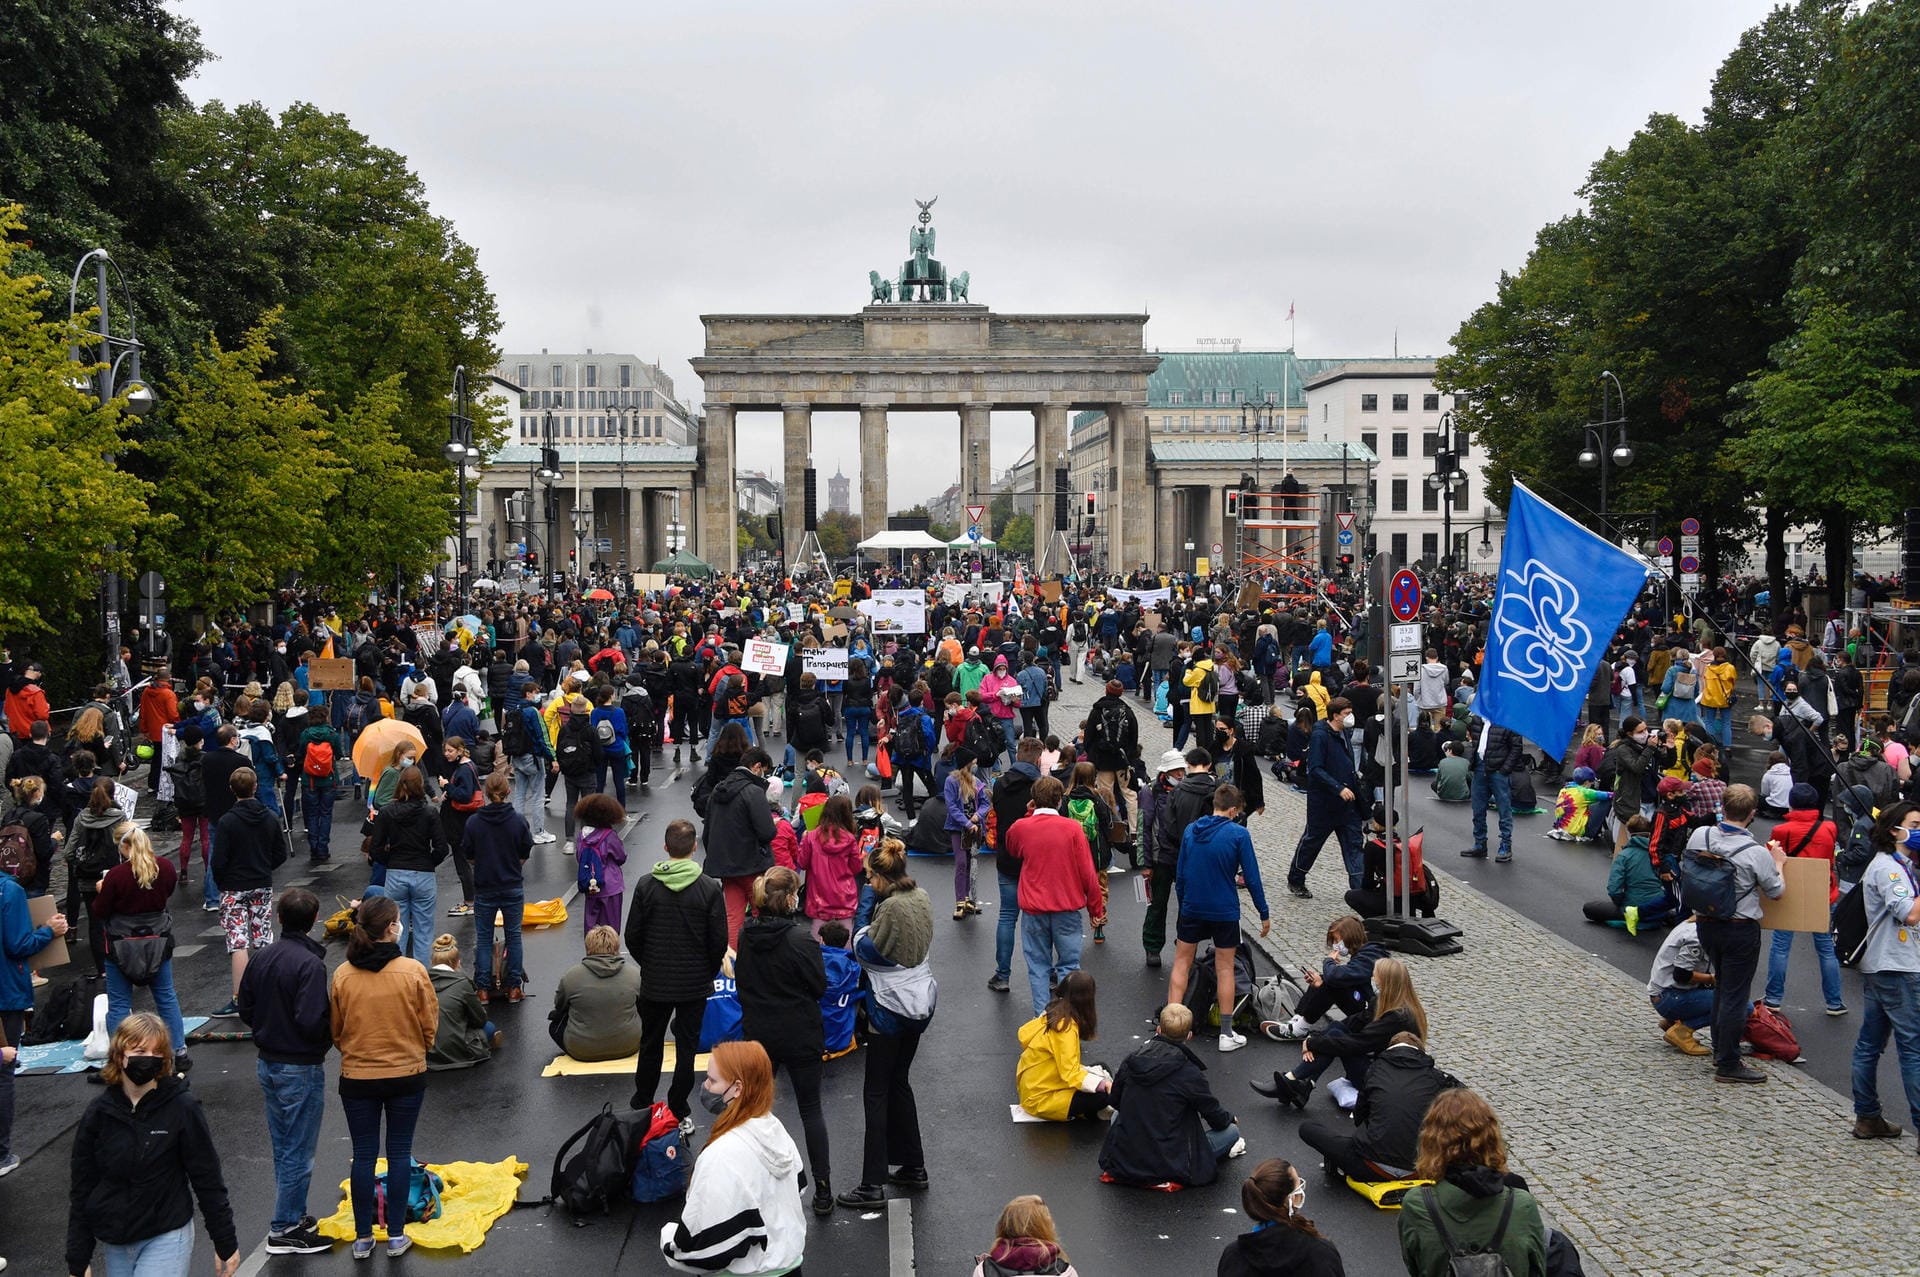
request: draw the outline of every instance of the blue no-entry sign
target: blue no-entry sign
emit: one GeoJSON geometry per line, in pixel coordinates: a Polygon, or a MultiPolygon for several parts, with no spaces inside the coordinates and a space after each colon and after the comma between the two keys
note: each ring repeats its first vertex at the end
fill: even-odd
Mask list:
{"type": "Polygon", "coordinates": [[[1409,570],[1403,568],[1395,573],[1391,580],[1388,593],[1388,605],[1395,618],[1403,622],[1409,622],[1418,618],[1421,601],[1421,588],[1417,577],[1409,570]]]}

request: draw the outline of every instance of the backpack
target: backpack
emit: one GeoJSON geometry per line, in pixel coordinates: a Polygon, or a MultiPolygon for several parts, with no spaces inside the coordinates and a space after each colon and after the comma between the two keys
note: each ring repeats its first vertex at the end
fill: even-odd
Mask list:
{"type": "Polygon", "coordinates": [[[38,865],[31,835],[24,825],[10,824],[0,828],[0,873],[5,873],[24,883],[33,879],[37,871],[38,865]]]}
{"type": "Polygon", "coordinates": [[[690,1180],[693,1159],[676,1118],[665,1102],[655,1102],[650,1108],[648,1125],[640,1140],[630,1180],[630,1195],[635,1202],[645,1203],[665,1200],[683,1195],[690,1180]]]}
{"type": "Polygon", "coordinates": [[[1065,814],[1079,823],[1084,833],[1097,870],[1103,871],[1111,861],[1111,852],[1103,835],[1096,802],[1091,796],[1067,798],[1065,814]]]}
{"type": "Polygon", "coordinates": [[[891,753],[898,763],[916,763],[927,755],[926,725],[928,721],[923,713],[902,714],[891,742],[891,753]]]}
{"type": "Polygon", "coordinates": [[[568,1138],[556,1153],[548,1200],[562,1206],[582,1224],[581,1217],[594,1209],[605,1215],[618,1196],[629,1192],[633,1170],[631,1150],[638,1146],[634,1129],[642,1115],[617,1116],[610,1101],[585,1125],[568,1138]]]}
{"type": "Polygon", "coordinates": [[[595,733],[602,744],[610,746],[615,742],[617,734],[611,718],[600,718],[594,726],[595,733]]]}
{"type": "MultiPolygon", "coordinates": [[[[808,727],[814,728],[820,738],[826,738],[829,734],[829,726],[827,718],[828,706],[824,697],[816,696],[802,701],[793,709],[794,725],[796,729],[808,727]]],[[[797,736],[803,734],[797,730],[793,734],[797,736]]]]}
{"type": "Polygon", "coordinates": [[[729,976],[717,975],[712,982],[712,991],[708,997],[703,1015],[700,1037],[700,1050],[706,1051],[719,1042],[740,1040],[742,1036],[742,1010],[735,981],[729,976]]]}
{"type": "Polygon", "coordinates": [[[1672,695],[1673,699],[1690,701],[1695,699],[1697,694],[1697,676],[1691,670],[1676,675],[1672,695]]]}
{"type": "Polygon", "coordinates": [[[1505,1189],[1505,1201],[1498,1224],[1486,1248],[1472,1251],[1464,1250],[1455,1244],[1445,1224],[1433,1186],[1424,1186],[1421,1190],[1427,1213],[1449,1258],[1448,1277],[1514,1277],[1499,1250],[1511,1218],[1515,1198],[1513,1188],[1505,1189]]]}
{"type": "Polygon", "coordinates": [[[1102,740],[1109,746],[1129,754],[1136,742],[1137,732],[1131,713],[1116,699],[1111,698],[1100,709],[1099,727],[1102,740]]]}
{"type": "Polygon", "coordinates": [[[91,1029],[91,1014],[90,1001],[85,994],[82,981],[72,980],[49,988],[46,1002],[32,1017],[32,1021],[18,1045],[31,1046],[84,1039],[91,1029]]]}
{"type": "Polygon", "coordinates": [[[1219,691],[1219,681],[1215,669],[1210,666],[1203,671],[1201,680],[1195,690],[1199,700],[1205,703],[1211,704],[1217,702],[1219,691]]]}
{"type": "Polygon", "coordinates": [[[1831,929],[1836,955],[1842,967],[1856,967],[1863,956],[1871,928],[1866,912],[1864,891],[1857,886],[1842,895],[1834,907],[1831,920],[1831,929]]]}
{"type": "Polygon", "coordinates": [[[145,986],[158,974],[160,968],[174,954],[175,942],[170,913],[163,911],[151,913],[111,915],[106,926],[106,934],[112,959],[125,978],[134,985],[145,986]]]}
{"type": "Polygon", "coordinates": [[[556,757],[562,773],[583,771],[591,758],[590,739],[586,726],[575,721],[571,721],[561,730],[556,746],[556,757]]]}
{"type": "Polygon", "coordinates": [[[335,767],[335,752],[331,740],[314,740],[307,745],[302,770],[306,776],[318,782],[323,782],[332,780],[335,767]]]}
{"type": "Polygon", "coordinates": [[[963,743],[982,763],[990,763],[998,758],[1005,748],[1005,737],[997,719],[983,710],[979,712],[969,721],[964,734],[963,743]]]}
{"type": "Polygon", "coordinates": [[[1704,847],[1695,848],[1690,841],[1682,855],[1680,868],[1681,896],[1683,906],[1701,918],[1727,920],[1736,917],[1739,899],[1744,894],[1737,889],[1737,870],[1734,862],[1713,848],[1713,830],[1707,829],[1704,847]]]}
{"type": "Polygon", "coordinates": [[[1876,853],[1871,841],[1874,822],[1869,816],[1854,820],[1844,842],[1837,847],[1834,859],[1834,872],[1840,882],[1857,885],[1876,853]]]}
{"type": "Polygon", "coordinates": [[[582,838],[576,842],[577,870],[577,887],[583,896],[589,892],[589,883],[604,879],[603,859],[598,849],[597,839],[582,838]]]}
{"type": "Polygon", "coordinates": [[[84,836],[75,839],[75,845],[67,852],[69,863],[82,891],[89,894],[96,890],[99,878],[121,862],[112,829],[107,827],[94,827],[84,830],[84,836]]]}
{"type": "Polygon", "coordinates": [[[1746,1027],[1746,1036],[1755,1048],[1755,1054],[1766,1056],[1789,1063],[1795,1063],[1802,1058],[1801,1049],[1790,1023],[1781,1012],[1758,1001],[1753,1004],[1746,1027]]]}
{"type": "Polygon", "coordinates": [[[504,718],[502,740],[506,753],[510,758],[530,755],[533,751],[530,736],[526,729],[523,703],[522,707],[506,714],[504,718]]]}
{"type": "MultiPolygon", "coordinates": [[[[442,1178],[417,1160],[410,1158],[411,1168],[405,1223],[425,1222],[437,1219],[442,1212],[442,1194],[445,1186],[442,1178]]],[[[399,1231],[389,1226],[387,1211],[387,1176],[381,1176],[376,1183],[375,1206],[375,1221],[377,1226],[387,1229],[391,1233],[399,1231]]]]}

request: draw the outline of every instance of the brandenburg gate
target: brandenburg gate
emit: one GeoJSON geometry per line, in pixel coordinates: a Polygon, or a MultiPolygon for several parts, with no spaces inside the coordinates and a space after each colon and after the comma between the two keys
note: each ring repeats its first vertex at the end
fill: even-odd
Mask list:
{"type": "Polygon", "coordinates": [[[990,502],[990,413],[1021,410],[1033,416],[1036,487],[1036,547],[1052,526],[1053,470],[1068,465],[1069,421],[1077,409],[1102,409],[1114,426],[1104,510],[1117,569],[1129,570],[1153,558],[1153,512],[1148,478],[1147,379],[1160,360],[1144,348],[1145,314],[1012,315],[964,300],[971,280],[963,273],[952,279],[933,257],[928,200],[909,236],[912,255],[894,281],[870,272],[872,302],[857,314],[704,315],[705,350],[690,362],[705,387],[698,484],[698,554],[723,571],[736,567],[735,415],[751,410],[783,414],[783,528],[785,561],[794,563],[804,534],[802,475],[811,451],[811,418],[816,409],[859,412],[860,514],[868,537],[886,528],[889,413],[956,412],[960,416],[962,492],[970,503],[990,502]]]}

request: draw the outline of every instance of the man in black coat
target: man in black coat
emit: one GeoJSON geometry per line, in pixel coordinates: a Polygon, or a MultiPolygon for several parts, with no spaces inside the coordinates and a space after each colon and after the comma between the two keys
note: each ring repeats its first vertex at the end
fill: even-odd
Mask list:
{"type": "Polygon", "coordinates": [[[1192,1035],[1192,1011],[1182,1003],[1171,1003],[1160,1011],[1157,1035],[1123,1061],[1114,1078],[1109,1099],[1115,1111],[1100,1157],[1101,1169],[1118,1182],[1140,1186],[1161,1184],[1204,1185],[1216,1179],[1218,1160],[1244,1155],[1246,1148],[1233,1116],[1216,1100],[1204,1076],[1205,1068],[1186,1044],[1192,1035]]]}
{"type": "Polygon", "coordinates": [[[1349,1178],[1366,1183],[1410,1178],[1416,1162],[1421,1128],[1428,1108],[1441,1091],[1460,1086],[1458,1080],[1437,1067],[1412,1033],[1399,1033],[1368,1070],[1350,1123],[1313,1118],[1300,1124],[1300,1139],[1323,1155],[1322,1170],[1331,1182],[1349,1178]]]}
{"type": "MultiPolygon", "coordinates": [[[[1138,745],[1138,722],[1133,710],[1124,704],[1124,688],[1118,680],[1110,680],[1106,685],[1105,694],[1089,708],[1086,719],[1087,725],[1084,741],[1088,758],[1102,776],[1115,786],[1116,793],[1121,787],[1114,780],[1114,775],[1125,771],[1138,745]]],[[[1206,747],[1212,742],[1196,742],[1206,747]]]]}
{"type": "Polygon", "coordinates": [[[676,1047],[675,1069],[667,1104],[680,1119],[683,1132],[693,1128],[688,1102],[694,1083],[693,1061],[699,1049],[702,1019],[728,946],[728,921],[721,885],[692,860],[698,837],[690,821],[674,820],[663,835],[668,858],[634,886],[625,932],[626,945],[643,975],[639,1009],[642,1025],[632,1109],[650,1108],[660,1079],[665,1035],[671,1021],[676,1047]]]}
{"type": "Polygon", "coordinates": [[[211,832],[211,855],[204,883],[203,904],[205,911],[213,912],[219,908],[220,892],[211,864],[220,856],[221,820],[235,805],[235,797],[230,785],[232,775],[238,770],[251,767],[251,757],[237,747],[237,729],[231,724],[222,724],[214,733],[212,746],[204,750],[202,764],[202,790],[204,797],[204,814],[211,832]]]}
{"type": "Polygon", "coordinates": [[[1509,863],[1512,859],[1513,804],[1511,776],[1527,766],[1523,738],[1511,729],[1475,718],[1470,721],[1472,785],[1473,845],[1460,853],[1466,858],[1485,858],[1487,854],[1487,810],[1490,802],[1497,807],[1499,842],[1494,858],[1497,863],[1509,863]]]}

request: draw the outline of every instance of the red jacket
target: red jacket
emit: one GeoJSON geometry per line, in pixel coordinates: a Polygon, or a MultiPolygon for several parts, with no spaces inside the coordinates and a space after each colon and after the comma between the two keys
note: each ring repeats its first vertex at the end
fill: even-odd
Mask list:
{"type": "MultiPolygon", "coordinates": [[[[1771,839],[1780,843],[1791,857],[1824,859],[1831,864],[1835,853],[1837,830],[1833,822],[1823,818],[1817,809],[1791,809],[1774,828],[1771,839]]],[[[1830,905],[1838,899],[1839,891],[1830,869],[1830,905]]]]}
{"type": "Polygon", "coordinates": [[[10,731],[20,741],[29,740],[32,723],[49,720],[51,707],[41,686],[36,681],[21,679],[17,689],[8,691],[5,698],[5,708],[10,731]]]}
{"type": "Polygon", "coordinates": [[[1098,921],[1103,919],[1099,877],[1084,832],[1079,822],[1050,809],[1039,809],[1014,822],[1007,834],[1009,851],[1021,866],[1017,905],[1023,913],[1075,912],[1084,908],[1098,921]]]}
{"type": "Polygon", "coordinates": [[[150,741],[158,742],[161,738],[163,728],[179,720],[178,698],[169,683],[151,683],[142,693],[138,715],[138,727],[141,735],[150,741]]]}

